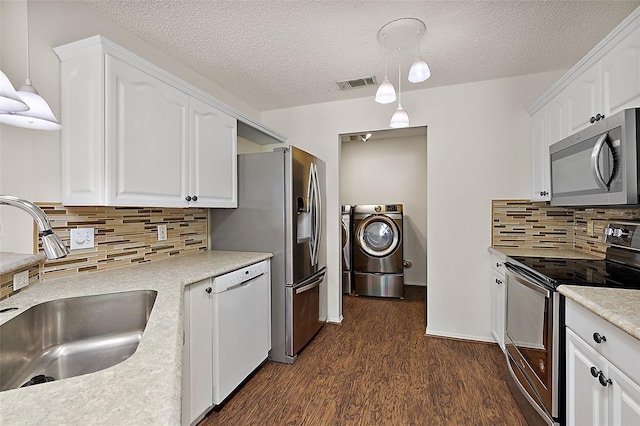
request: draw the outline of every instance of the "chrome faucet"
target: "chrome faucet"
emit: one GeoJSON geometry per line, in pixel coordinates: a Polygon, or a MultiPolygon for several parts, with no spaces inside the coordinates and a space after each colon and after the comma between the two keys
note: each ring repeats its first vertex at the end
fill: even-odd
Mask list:
{"type": "Polygon", "coordinates": [[[16,207],[30,214],[35,221],[42,236],[42,244],[46,255],[49,260],[61,258],[69,254],[68,249],[60,239],[53,231],[48,218],[42,209],[30,202],[19,198],[7,195],[0,195],[0,205],[8,205],[16,207]]]}

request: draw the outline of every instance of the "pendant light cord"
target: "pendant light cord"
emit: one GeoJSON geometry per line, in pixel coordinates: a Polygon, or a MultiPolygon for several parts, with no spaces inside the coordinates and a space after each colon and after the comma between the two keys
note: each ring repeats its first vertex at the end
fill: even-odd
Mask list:
{"type": "Polygon", "coordinates": [[[400,63],[401,65],[401,47],[398,47],[398,84],[399,82],[398,89],[398,104],[401,105],[401,80],[402,82],[400,63]]]}
{"type": "Polygon", "coordinates": [[[31,86],[30,73],[30,59],[29,38],[29,2],[30,1],[26,0],[26,18],[27,40],[27,84],[31,86]]]}
{"type": "Polygon", "coordinates": [[[384,58],[385,66],[385,80],[388,79],[387,76],[387,35],[385,32],[384,37],[384,46],[385,54],[384,58]]]}

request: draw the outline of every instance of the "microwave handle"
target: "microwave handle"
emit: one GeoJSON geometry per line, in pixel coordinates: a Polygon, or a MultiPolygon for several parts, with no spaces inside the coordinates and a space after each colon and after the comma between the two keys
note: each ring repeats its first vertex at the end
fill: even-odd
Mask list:
{"type": "Polygon", "coordinates": [[[594,147],[591,156],[591,164],[593,175],[597,184],[601,189],[605,191],[609,191],[609,185],[604,179],[601,172],[599,162],[600,157],[608,136],[608,133],[604,133],[606,134],[601,135],[594,147]]]}

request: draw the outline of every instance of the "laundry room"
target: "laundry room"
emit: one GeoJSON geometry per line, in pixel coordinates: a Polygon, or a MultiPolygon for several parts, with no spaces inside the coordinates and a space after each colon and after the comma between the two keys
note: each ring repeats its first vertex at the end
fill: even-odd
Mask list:
{"type": "Polygon", "coordinates": [[[344,134],[340,135],[340,202],[342,206],[343,228],[349,230],[346,245],[343,234],[343,257],[350,255],[350,265],[346,265],[343,259],[343,270],[350,269],[349,273],[343,271],[343,293],[348,295],[402,298],[395,275],[401,272],[403,285],[407,288],[418,286],[427,287],[427,127],[410,128],[344,134]],[[402,253],[400,270],[388,265],[398,262],[391,252],[397,244],[402,253]],[[381,219],[377,224],[372,219],[375,215],[381,219]],[[375,236],[366,236],[365,227],[375,236]],[[345,216],[345,210],[351,211],[345,216]],[[395,237],[397,227],[399,232],[395,237]]]}

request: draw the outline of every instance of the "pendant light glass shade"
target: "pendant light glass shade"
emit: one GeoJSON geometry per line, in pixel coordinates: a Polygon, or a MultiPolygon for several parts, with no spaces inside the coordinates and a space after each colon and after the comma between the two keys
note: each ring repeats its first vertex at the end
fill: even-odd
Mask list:
{"type": "Polygon", "coordinates": [[[377,103],[384,104],[393,103],[396,99],[396,93],[393,84],[389,82],[388,78],[385,77],[383,81],[379,86],[376,93],[375,100],[377,103]]]}
{"type": "Polygon", "coordinates": [[[14,112],[25,111],[29,109],[29,107],[19,96],[7,76],[0,70],[0,112],[14,112]]]}
{"type": "Polygon", "coordinates": [[[430,70],[426,62],[422,58],[418,58],[411,66],[408,77],[408,80],[413,83],[417,83],[425,81],[431,76],[430,70]]]}
{"type": "Polygon", "coordinates": [[[420,51],[420,41],[422,34],[421,28],[419,29],[417,34],[418,34],[417,46],[418,50],[418,59],[415,60],[411,66],[409,71],[408,80],[413,83],[417,83],[425,81],[431,76],[431,72],[427,64],[421,56],[420,51]]]}
{"type": "Polygon", "coordinates": [[[395,89],[392,83],[389,82],[387,75],[387,55],[386,38],[386,34],[384,37],[385,54],[384,58],[385,64],[385,76],[383,82],[379,86],[376,93],[375,98],[375,102],[382,104],[386,104],[394,102],[396,100],[396,96],[395,89]]]}
{"type": "Polygon", "coordinates": [[[4,112],[0,113],[0,123],[26,128],[42,130],[59,130],[61,126],[45,100],[41,97],[32,85],[28,78],[24,86],[21,87],[17,93],[20,98],[26,103],[29,108],[27,111],[17,112],[4,112]]]}
{"type": "Polygon", "coordinates": [[[29,40],[29,1],[26,1],[27,17],[26,15],[27,43],[26,49],[27,57],[27,77],[24,85],[16,92],[19,97],[28,107],[26,111],[17,111],[13,112],[0,110],[0,123],[26,128],[42,130],[58,130],[62,127],[54,115],[46,101],[39,95],[36,89],[32,86],[30,78],[30,63],[29,40]]]}
{"type": "Polygon", "coordinates": [[[402,107],[400,103],[397,109],[392,116],[390,124],[390,127],[395,128],[404,128],[409,126],[410,124],[408,115],[402,107]]]}
{"type": "Polygon", "coordinates": [[[397,110],[393,113],[390,124],[390,127],[395,128],[401,128],[408,127],[410,124],[408,115],[402,107],[401,102],[401,81],[402,81],[400,64],[401,50],[402,49],[398,48],[398,82],[399,86],[398,95],[398,106],[397,110]]]}

